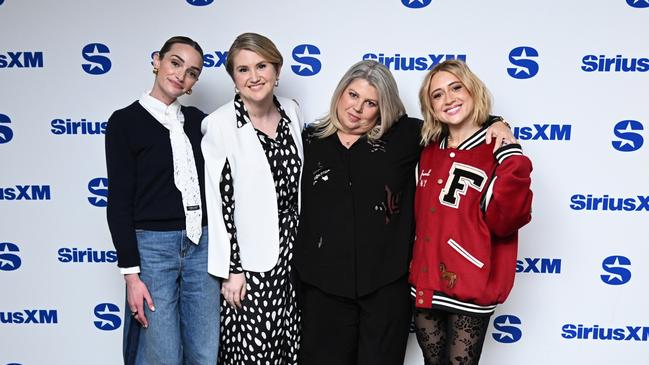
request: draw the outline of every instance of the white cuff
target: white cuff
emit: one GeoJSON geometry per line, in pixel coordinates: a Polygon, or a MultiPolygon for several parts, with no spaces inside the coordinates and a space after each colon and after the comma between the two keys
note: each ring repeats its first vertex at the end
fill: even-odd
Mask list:
{"type": "Polygon", "coordinates": [[[129,274],[135,274],[140,273],[140,267],[138,266],[134,266],[136,267],[120,268],[121,275],[122,274],[124,275],[129,274]]]}

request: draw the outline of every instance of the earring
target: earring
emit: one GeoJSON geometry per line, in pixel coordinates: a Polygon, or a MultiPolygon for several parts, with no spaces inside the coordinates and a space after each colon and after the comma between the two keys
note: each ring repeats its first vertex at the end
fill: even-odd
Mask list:
{"type": "Polygon", "coordinates": [[[158,68],[154,67],[152,71],[154,75],[155,73],[157,76],[158,72],[158,68]]]}
{"type": "Polygon", "coordinates": [[[274,85],[276,87],[280,86],[279,85],[279,78],[277,78],[274,85]]]}
{"type": "Polygon", "coordinates": [[[234,90],[236,94],[239,94],[240,91],[239,90],[235,85],[234,90]]]}
{"type": "Polygon", "coordinates": [[[188,89],[185,93],[188,95],[191,95],[192,93],[192,89],[188,89]]]}

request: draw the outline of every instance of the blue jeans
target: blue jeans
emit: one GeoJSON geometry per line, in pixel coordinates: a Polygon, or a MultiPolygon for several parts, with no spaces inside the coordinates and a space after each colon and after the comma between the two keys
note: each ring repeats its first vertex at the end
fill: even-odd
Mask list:
{"type": "Polygon", "coordinates": [[[155,307],[155,312],[151,312],[145,304],[145,314],[149,323],[148,328],[144,329],[130,315],[127,303],[124,324],[124,356],[125,364],[144,365],[216,364],[218,349],[220,318],[220,281],[207,273],[207,228],[203,226],[203,232],[198,246],[194,244],[186,237],[186,231],[136,231],[141,262],[140,267],[140,278],[146,285],[152,297],[155,307]]]}

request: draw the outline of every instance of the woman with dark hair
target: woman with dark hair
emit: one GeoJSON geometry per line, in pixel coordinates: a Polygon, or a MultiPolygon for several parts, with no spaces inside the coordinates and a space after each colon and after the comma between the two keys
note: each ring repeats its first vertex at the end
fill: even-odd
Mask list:
{"type": "Polygon", "coordinates": [[[243,33],[236,38],[228,53],[226,69],[234,81],[235,97],[203,120],[204,137],[202,147],[206,162],[206,190],[210,218],[209,225],[210,233],[209,272],[223,278],[221,310],[221,341],[219,359],[220,365],[263,364],[296,364],[299,341],[299,316],[290,265],[297,228],[299,183],[302,163],[301,127],[303,122],[296,101],[274,95],[283,62],[281,55],[271,40],[256,33],[243,33]]]}
{"type": "MultiPolygon", "coordinates": [[[[367,60],[356,63],[344,74],[333,94],[328,114],[304,131],[304,167],[302,183],[302,206],[295,263],[302,285],[303,339],[300,352],[302,365],[402,365],[404,360],[411,316],[412,301],[408,298],[409,288],[407,276],[414,231],[415,168],[420,156],[421,121],[407,116],[393,76],[385,66],[375,61],[367,60]]],[[[501,123],[491,131],[499,144],[503,138],[513,138],[508,128],[501,123]]]]}
{"type": "Polygon", "coordinates": [[[426,75],[420,91],[420,100],[424,120],[421,143],[425,147],[421,155],[415,203],[416,235],[410,272],[410,280],[416,307],[415,318],[417,337],[427,365],[446,364],[478,364],[491,314],[495,311],[497,304],[504,302],[513,286],[517,256],[518,230],[531,220],[532,193],[530,189],[532,165],[518,143],[506,144],[494,151],[485,143],[488,125],[497,117],[491,116],[491,98],[486,87],[463,61],[449,60],[439,64],[426,75]]]}
{"type": "Polygon", "coordinates": [[[218,347],[219,309],[213,305],[218,302],[220,284],[218,279],[207,273],[207,236],[204,185],[204,163],[200,148],[201,135],[200,124],[205,114],[195,107],[185,107],[176,99],[191,92],[203,68],[203,53],[201,47],[190,38],[177,36],[168,39],[153,60],[154,87],[130,105],[113,113],[109,119],[105,138],[108,181],[108,196],[107,219],[118,258],[118,264],[126,282],[127,310],[124,327],[124,360],[126,364],[215,364],[218,347]]]}

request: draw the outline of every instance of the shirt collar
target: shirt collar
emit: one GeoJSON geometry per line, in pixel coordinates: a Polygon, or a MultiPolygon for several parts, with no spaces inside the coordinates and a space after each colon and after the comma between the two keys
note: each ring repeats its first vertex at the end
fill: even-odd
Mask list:
{"type": "MultiPolygon", "coordinates": [[[[480,129],[471,136],[457,147],[458,150],[469,150],[477,147],[485,143],[486,143],[486,135],[488,128],[496,122],[504,120],[499,116],[489,115],[486,122],[482,125],[480,129]]],[[[439,149],[446,149],[448,145],[448,141],[447,140],[448,136],[446,133],[441,136],[439,144],[439,149]]]]}
{"type": "MultiPolygon", "coordinates": [[[[476,132],[471,136],[464,141],[459,145],[457,147],[458,150],[470,150],[479,146],[486,143],[486,135],[489,125],[485,124],[476,132]]],[[[439,144],[440,149],[444,149],[448,148],[448,136],[444,135],[439,144]]]]}
{"type": "Polygon", "coordinates": [[[176,100],[168,106],[159,100],[151,96],[149,91],[144,92],[138,101],[156,120],[163,124],[169,119],[166,118],[174,118],[178,120],[181,124],[184,123],[184,116],[181,111],[181,106],[180,101],[176,100]]]}
{"type": "MultiPolygon", "coordinates": [[[[236,93],[233,100],[236,113],[237,128],[241,128],[250,122],[250,117],[243,101],[238,93],[236,93]]],[[[284,123],[285,121],[290,120],[286,114],[285,110],[284,110],[279,101],[275,95],[273,95],[273,102],[275,106],[280,114],[280,123],[284,123]]]]}

